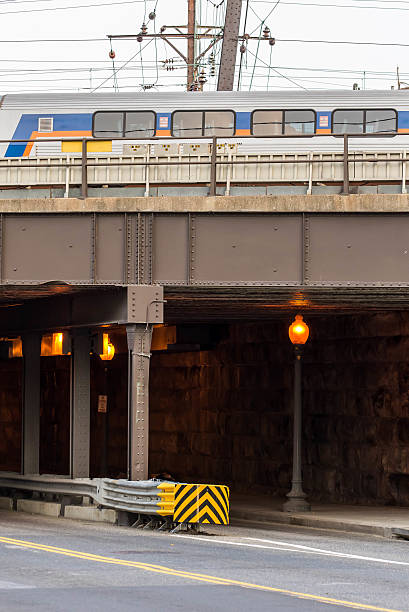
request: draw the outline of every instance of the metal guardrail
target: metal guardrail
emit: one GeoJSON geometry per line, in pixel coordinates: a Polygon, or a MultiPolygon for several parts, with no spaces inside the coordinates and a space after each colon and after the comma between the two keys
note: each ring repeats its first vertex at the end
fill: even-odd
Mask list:
{"type": "Polygon", "coordinates": [[[118,510],[126,511],[137,514],[157,515],[164,516],[167,514],[172,515],[172,507],[168,513],[164,513],[161,504],[160,488],[162,481],[155,480],[141,481],[136,481],[105,479],[101,479],[99,494],[99,503],[104,506],[118,510]]]}
{"type": "Polygon", "coordinates": [[[122,479],[74,479],[46,476],[7,474],[3,473],[0,477],[0,490],[36,492],[61,496],[91,497],[97,505],[138,515],[136,526],[145,524],[141,516],[149,517],[149,522],[159,521],[162,525],[194,523],[219,524],[227,525],[229,521],[229,488],[223,485],[201,485],[169,482],[160,480],[130,481],[122,479]]]}
{"type": "MultiPolygon", "coordinates": [[[[41,159],[41,164],[28,166],[30,170],[38,172],[45,168],[56,168],[66,171],[66,184],[68,189],[70,171],[80,171],[81,198],[88,197],[89,179],[89,171],[93,170],[95,175],[98,169],[106,167],[115,168],[125,167],[142,168],[145,186],[145,195],[149,195],[150,173],[151,168],[194,166],[206,166],[211,169],[206,181],[209,185],[209,195],[215,197],[219,171],[225,167],[226,194],[229,194],[234,167],[258,165],[268,166],[291,164],[295,166],[303,165],[308,168],[308,176],[301,179],[308,183],[307,194],[311,193],[314,166],[319,165],[333,164],[343,165],[340,177],[343,187],[342,193],[346,195],[350,194],[350,181],[351,165],[358,163],[369,165],[385,164],[400,164],[401,170],[399,177],[393,179],[402,182],[402,193],[406,193],[406,166],[408,161],[405,150],[395,158],[388,156],[369,158],[365,156],[357,160],[354,153],[349,152],[349,143],[351,138],[367,139],[393,137],[404,137],[409,135],[392,133],[376,134],[332,135],[333,134],[254,136],[244,136],[236,137],[241,141],[263,139],[276,141],[292,139],[296,140],[328,138],[343,139],[343,152],[338,154],[339,158],[330,157],[314,159],[314,153],[300,159],[295,157],[289,160],[277,158],[262,159],[266,154],[256,155],[257,159],[247,159],[245,154],[241,154],[235,158],[229,155],[222,156],[218,159],[218,141],[233,141],[235,137],[224,138],[220,137],[209,138],[205,136],[189,139],[193,141],[211,141],[211,151],[208,159],[202,160],[200,155],[197,160],[185,159],[180,156],[172,162],[170,157],[164,162],[157,159],[153,160],[147,153],[146,158],[135,161],[134,157],[129,156],[130,161],[115,161],[116,155],[107,155],[93,161],[88,150],[88,142],[97,142],[101,139],[87,138],[67,138],[0,140],[0,144],[54,143],[66,140],[73,142],[81,142],[81,153],[78,162],[71,156],[63,159],[58,163],[41,159]]],[[[15,159],[11,158],[0,160],[8,163],[0,166],[2,172],[14,169],[18,172],[23,170],[22,162],[29,162],[37,160],[29,157],[15,159]]],[[[148,142],[169,141],[169,137],[154,137],[137,140],[148,142]]],[[[110,141],[125,141],[129,144],[130,138],[114,137],[110,141]]],[[[363,177],[355,180],[372,180],[363,177]]],[[[178,139],[171,140],[189,140],[188,138],[178,139]]],[[[255,179],[249,178],[250,183],[255,179]]],[[[315,180],[324,180],[317,177],[315,180]]]]}
{"type": "Polygon", "coordinates": [[[7,489],[59,495],[83,496],[92,498],[96,503],[100,503],[99,499],[100,479],[73,479],[61,477],[29,475],[21,475],[3,472],[0,476],[0,489],[7,489]]]}

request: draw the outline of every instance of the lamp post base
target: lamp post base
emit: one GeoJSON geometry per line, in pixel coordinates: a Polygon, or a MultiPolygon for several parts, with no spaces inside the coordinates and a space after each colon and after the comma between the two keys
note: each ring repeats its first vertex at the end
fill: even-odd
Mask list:
{"type": "Polygon", "coordinates": [[[307,512],[311,511],[311,507],[306,498],[306,494],[302,491],[291,491],[287,495],[288,500],[283,504],[283,511],[292,513],[303,512],[307,512]]]}

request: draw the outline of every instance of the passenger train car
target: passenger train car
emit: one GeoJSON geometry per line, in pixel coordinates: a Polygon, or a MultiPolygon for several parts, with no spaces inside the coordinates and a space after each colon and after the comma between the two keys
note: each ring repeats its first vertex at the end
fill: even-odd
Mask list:
{"type": "Polygon", "coordinates": [[[156,137],[163,138],[165,142],[216,136],[225,142],[239,142],[240,151],[252,153],[262,152],[339,151],[342,147],[342,139],[334,137],[347,133],[355,135],[350,144],[350,150],[384,150],[403,149],[409,145],[409,92],[404,90],[396,91],[291,91],[267,92],[103,93],[3,95],[0,99],[0,140],[23,140],[22,143],[0,144],[0,156],[8,158],[80,153],[80,143],[69,139],[89,137],[97,140],[90,145],[90,153],[121,155],[128,144],[156,137]],[[370,139],[359,138],[360,134],[380,134],[370,139]],[[389,134],[408,134],[407,138],[393,138],[389,134]],[[48,140],[60,138],[65,141],[52,143],[48,140]],[[24,140],[35,139],[35,143],[29,143],[24,140]],[[282,134],[288,138],[273,138],[282,134]],[[327,136],[314,139],[315,135],[327,136]],[[115,141],[118,137],[126,140],[115,141]]]}

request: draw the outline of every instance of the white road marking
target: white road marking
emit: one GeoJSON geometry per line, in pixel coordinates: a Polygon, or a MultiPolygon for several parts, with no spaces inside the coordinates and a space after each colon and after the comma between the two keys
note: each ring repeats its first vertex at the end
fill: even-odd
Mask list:
{"type": "Polygon", "coordinates": [[[22,589],[27,589],[36,588],[35,586],[25,585],[7,581],[1,581],[0,579],[0,590],[22,589]]]}
{"type": "Polygon", "coordinates": [[[289,543],[271,540],[256,538],[244,538],[244,539],[258,542],[262,542],[265,544],[256,544],[244,542],[238,542],[205,537],[176,534],[170,537],[173,537],[203,541],[209,543],[226,544],[231,546],[235,546],[252,548],[276,550],[305,554],[310,554],[343,558],[383,564],[404,566],[409,567],[409,562],[357,555],[348,553],[344,553],[289,543]]]}
{"type": "Polygon", "coordinates": [[[336,551],[330,551],[323,549],[300,545],[286,542],[282,542],[258,538],[245,538],[252,541],[257,541],[265,543],[270,543],[276,546],[281,546],[290,547],[301,552],[313,552],[317,554],[322,554],[347,558],[367,561],[371,562],[391,564],[394,565],[409,566],[409,562],[390,560],[380,558],[357,555],[349,553],[343,553],[336,551]]]}

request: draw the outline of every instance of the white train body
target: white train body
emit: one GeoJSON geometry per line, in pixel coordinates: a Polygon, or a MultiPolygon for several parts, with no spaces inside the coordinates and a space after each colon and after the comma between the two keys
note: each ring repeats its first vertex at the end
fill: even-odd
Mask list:
{"type": "Polygon", "coordinates": [[[22,141],[0,144],[0,157],[9,158],[56,156],[79,153],[78,138],[94,138],[98,140],[89,151],[103,155],[122,155],[136,150],[135,145],[146,142],[153,138],[161,138],[161,143],[171,147],[182,142],[203,143],[203,137],[217,136],[220,143],[236,143],[236,150],[243,154],[274,153],[337,152],[342,150],[342,133],[355,133],[350,140],[350,151],[402,151],[409,147],[409,91],[296,91],[274,92],[135,93],[73,94],[44,94],[4,95],[0,100],[0,140],[22,141]],[[358,137],[364,133],[379,134],[370,138],[358,137]],[[403,135],[398,138],[390,137],[390,133],[403,135]],[[267,138],[250,138],[256,134],[267,138]]]}

